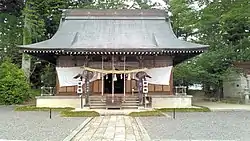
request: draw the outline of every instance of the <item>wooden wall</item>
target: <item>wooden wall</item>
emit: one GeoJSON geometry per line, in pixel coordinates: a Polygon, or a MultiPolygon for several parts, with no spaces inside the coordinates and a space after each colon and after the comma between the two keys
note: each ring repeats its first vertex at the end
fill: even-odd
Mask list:
{"type": "MultiPolygon", "coordinates": [[[[142,68],[164,67],[173,65],[172,62],[172,58],[168,56],[144,56],[144,59],[142,64],[142,68]]],[[[77,57],[71,56],[60,56],[58,59],[57,66],[64,67],[84,66],[85,60],[84,56],[75,56],[77,57]]],[[[171,76],[170,85],[149,85],[149,93],[163,93],[172,94],[173,82],[173,78],[171,74],[171,76]]],[[[76,86],[68,87],[59,87],[58,79],[57,81],[57,95],[76,95],[76,86]]],[[[101,80],[96,80],[90,84],[91,89],[93,93],[101,94],[102,88],[101,80]]],[[[126,68],[133,69],[137,69],[139,68],[139,64],[138,60],[134,59],[131,59],[126,61],[126,68]]],[[[126,83],[126,93],[132,93],[132,88],[136,88],[136,81],[134,80],[127,80],[126,83]]],[[[101,61],[90,61],[88,65],[89,67],[96,68],[101,68],[101,61]]],[[[111,69],[111,62],[104,62],[104,69],[111,69]]],[[[116,63],[116,68],[117,68],[123,69],[123,62],[120,62],[116,63]]]]}

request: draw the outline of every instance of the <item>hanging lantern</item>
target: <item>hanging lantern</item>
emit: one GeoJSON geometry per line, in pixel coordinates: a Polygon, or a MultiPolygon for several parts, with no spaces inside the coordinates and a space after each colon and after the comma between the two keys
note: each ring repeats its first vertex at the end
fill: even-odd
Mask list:
{"type": "Polygon", "coordinates": [[[113,81],[117,81],[117,78],[115,73],[113,80],[113,81]]]}
{"type": "MultiPolygon", "coordinates": [[[[123,79],[123,75],[121,73],[120,78],[121,79],[123,79]]],[[[125,74],[124,75],[125,77],[125,74]]]]}
{"type": "Polygon", "coordinates": [[[131,74],[129,72],[128,75],[127,80],[131,80],[131,74]]]}
{"type": "Polygon", "coordinates": [[[100,73],[97,73],[97,79],[101,79],[100,73]]]}
{"type": "Polygon", "coordinates": [[[108,79],[108,75],[106,73],[105,78],[106,76],[106,81],[108,79]]]}
{"type": "Polygon", "coordinates": [[[135,79],[135,74],[134,73],[130,74],[132,75],[132,79],[135,79]]]}

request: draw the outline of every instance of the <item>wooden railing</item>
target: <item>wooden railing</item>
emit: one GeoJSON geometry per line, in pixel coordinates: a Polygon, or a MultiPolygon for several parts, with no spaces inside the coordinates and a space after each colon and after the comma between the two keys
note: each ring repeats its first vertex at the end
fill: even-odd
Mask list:
{"type": "Polygon", "coordinates": [[[41,87],[41,96],[53,96],[55,93],[55,87],[41,87]]]}

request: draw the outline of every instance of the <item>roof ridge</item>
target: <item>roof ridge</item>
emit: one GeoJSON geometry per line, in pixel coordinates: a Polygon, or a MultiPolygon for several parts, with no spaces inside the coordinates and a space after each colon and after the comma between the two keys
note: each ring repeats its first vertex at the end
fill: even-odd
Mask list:
{"type": "Polygon", "coordinates": [[[121,17],[139,17],[137,16],[146,17],[163,17],[167,18],[168,16],[167,11],[159,9],[64,9],[62,15],[66,17],[73,16],[104,16],[121,17]]]}

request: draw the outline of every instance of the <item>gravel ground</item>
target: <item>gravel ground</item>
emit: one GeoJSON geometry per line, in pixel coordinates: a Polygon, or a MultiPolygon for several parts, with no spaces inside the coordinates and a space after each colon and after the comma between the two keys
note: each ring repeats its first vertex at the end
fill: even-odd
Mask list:
{"type": "Polygon", "coordinates": [[[19,112],[13,111],[13,106],[7,106],[9,107],[1,106],[0,107],[0,139],[16,140],[39,141],[61,141],[67,136],[78,126],[87,118],[66,118],[60,117],[59,113],[55,112],[56,113],[52,112],[52,119],[49,119],[49,112],[19,112]]]}
{"type": "Polygon", "coordinates": [[[244,111],[237,111],[233,112],[220,112],[198,113],[176,113],[176,120],[168,117],[146,117],[140,118],[142,122],[148,133],[153,140],[163,140],[167,139],[174,140],[229,140],[246,141],[250,141],[250,112],[244,111]]]}

